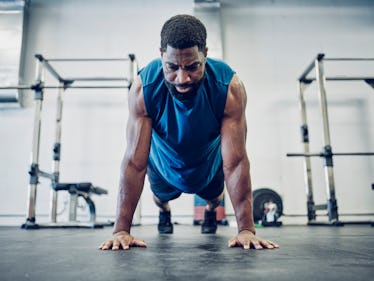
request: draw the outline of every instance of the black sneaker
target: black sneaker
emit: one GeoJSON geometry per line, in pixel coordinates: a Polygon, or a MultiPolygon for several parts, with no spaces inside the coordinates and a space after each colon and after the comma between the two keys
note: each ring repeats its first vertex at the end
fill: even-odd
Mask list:
{"type": "Polygon", "coordinates": [[[204,220],[202,224],[201,231],[202,234],[215,234],[217,229],[216,211],[215,210],[210,212],[210,211],[205,210],[204,215],[204,220]]]}
{"type": "Polygon", "coordinates": [[[171,222],[171,215],[170,211],[168,212],[160,212],[159,215],[158,232],[161,234],[172,234],[173,232],[173,225],[171,222]]]}

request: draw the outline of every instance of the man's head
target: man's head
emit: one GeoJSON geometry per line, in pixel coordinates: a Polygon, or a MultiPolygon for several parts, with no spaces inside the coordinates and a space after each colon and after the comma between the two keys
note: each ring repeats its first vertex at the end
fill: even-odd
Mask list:
{"type": "Polygon", "coordinates": [[[196,94],[204,79],[205,67],[205,59],[207,54],[206,41],[206,30],[201,21],[194,17],[189,15],[178,15],[169,19],[164,25],[161,32],[161,48],[160,48],[163,65],[163,70],[165,78],[165,82],[172,96],[183,101],[192,99],[196,94]]]}
{"type": "Polygon", "coordinates": [[[165,22],[162,28],[161,33],[161,52],[165,52],[168,46],[172,47],[176,49],[183,49],[192,47],[197,46],[200,51],[206,53],[206,42],[207,34],[206,29],[202,22],[194,16],[188,15],[176,15],[171,18],[165,22]]]}

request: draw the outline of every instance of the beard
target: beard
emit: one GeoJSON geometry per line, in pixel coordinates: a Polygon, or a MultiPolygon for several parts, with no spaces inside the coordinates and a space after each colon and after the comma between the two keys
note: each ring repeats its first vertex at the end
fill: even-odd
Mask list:
{"type": "Polygon", "coordinates": [[[175,84],[169,82],[165,80],[164,81],[169,91],[169,92],[172,96],[180,101],[184,102],[192,100],[197,94],[199,89],[203,82],[205,78],[205,76],[198,81],[193,83],[175,84]],[[190,88],[189,92],[181,93],[176,89],[176,87],[185,88],[190,88]]]}

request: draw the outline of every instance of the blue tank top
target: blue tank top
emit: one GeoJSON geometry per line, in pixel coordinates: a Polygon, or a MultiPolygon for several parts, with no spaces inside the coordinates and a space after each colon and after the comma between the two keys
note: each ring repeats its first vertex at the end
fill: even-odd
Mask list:
{"type": "Polygon", "coordinates": [[[164,82],[161,59],[154,60],[139,72],[142,81],[145,105],[148,114],[152,121],[152,127],[151,146],[148,163],[168,183],[186,193],[196,193],[207,186],[222,167],[221,142],[220,129],[226,101],[228,86],[235,72],[227,64],[218,60],[207,58],[205,74],[205,79],[194,99],[187,102],[183,102],[173,98],[164,82]]]}

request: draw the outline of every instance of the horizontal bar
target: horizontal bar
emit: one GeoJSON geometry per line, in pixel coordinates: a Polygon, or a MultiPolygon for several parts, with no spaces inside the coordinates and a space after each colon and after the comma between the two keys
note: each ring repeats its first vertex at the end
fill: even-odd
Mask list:
{"type": "Polygon", "coordinates": [[[340,221],[327,221],[325,222],[313,220],[309,220],[307,223],[308,226],[327,226],[336,227],[340,227],[345,226],[343,225],[345,224],[340,221]]]}
{"type": "Polygon", "coordinates": [[[55,178],[55,176],[53,174],[49,173],[39,170],[39,175],[42,177],[47,178],[51,180],[54,180],[55,178]]]}
{"type": "Polygon", "coordinates": [[[326,210],[327,208],[327,204],[318,204],[320,205],[316,204],[318,205],[314,205],[314,210],[326,210]]]}
{"type": "Polygon", "coordinates": [[[374,152],[347,152],[345,153],[332,153],[333,155],[340,156],[373,156],[374,154],[374,152]]]}
{"type": "Polygon", "coordinates": [[[119,77],[74,77],[72,78],[67,78],[64,80],[71,81],[124,81],[128,82],[129,80],[127,78],[119,77]]]}
{"type": "Polygon", "coordinates": [[[286,156],[289,157],[323,157],[323,153],[287,153],[286,156]]]}
{"type": "Polygon", "coordinates": [[[92,62],[101,61],[128,61],[131,59],[129,58],[59,58],[61,59],[55,58],[51,58],[53,59],[45,59],[51,62],[87,62],[94,61],[92,62]]]}
{"type": "MultiPolygon", "coordinates": [[[[326,77],[325,79],[329,81],[360,81],[373,80],[374,78],[374,77],[342,77],[336,76],[338,77],[326,77]]],[[[306,78],[302,81],[314,81],[317,79],[315,78],[306,78]]]]}
{"type": "Polygon", "coordinates": [[[365,80],[374,79],[374,77],[341,77],[337,76],[339,77],[326,77],[326,80],[333,81],[356,81],[365,80]]]}
{"type": "Polygon", "coordinates": [[[32,89],[32,85],[15,85],[13,86],[0,86],[0,90],[16,89],[21,89],[19,90],[25,89],[23,90],[32,89]]]}
{"type": "Polygon", "coordinates": [[[53,86],[48,86],[44,88],[51,89],[67,88],[80,89],[119,89],[126,88],[126,89],[130,88],[131,85],[126,85],[120,86],[122,85],[115,86],[100,85],[96,86],[69,86],[65,87],[53,86]]]}
{"type": "Polygon", "coordinates": [[[287,153],[286,156],[289,157],[324,157],[332,155],[333,156],[373,156],[374,154],[374,152],[351,152],[333,153],[327,156],[325,153],[321,152],[322,153],[287,153]]]}
{"type": "Polygon", "coordinates": [[[374,58],[324,58],[325,61],[374,61],[374,58]]]}
{"type": "MultiPolygon", "coordinates": [[[[343,213],[339,212],[339,216],[374,216],[374,213],[343,213]]],[[[299,214],[287,213],[283,213],[282,216],[289,217],[305,217],[305,214],[299,214]]],[[[4,216],[8,216],[6,215],[0,215],[0,217],[4,216]]],[[[22,216],[20,215],[14,215],[17,216],[22,216]]],[[[321,205],[323,205],[322,203],[321,205]]]]}
{"type": "MultiPolygon", "coordinates": [[[[82,89],[109,89],[126,88],[130,88],[131,84],[127,85],[95,85],[75,86],[68,85],[64,86],[40,86],[41,89],[65,89],[69,88],[82,89]]],[[[15,86],[6,86],[0,87],[0,90],[12,89],[27,90],[34,90],[34,85],[19,85],[15,86]]]]}

